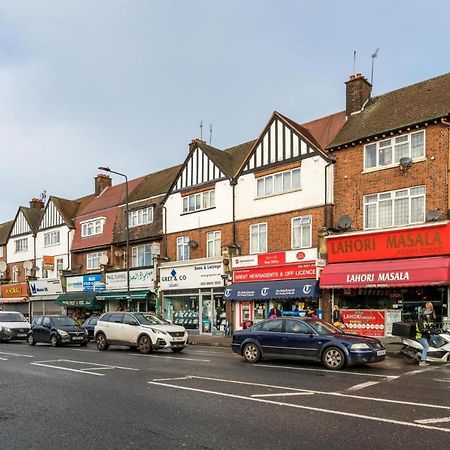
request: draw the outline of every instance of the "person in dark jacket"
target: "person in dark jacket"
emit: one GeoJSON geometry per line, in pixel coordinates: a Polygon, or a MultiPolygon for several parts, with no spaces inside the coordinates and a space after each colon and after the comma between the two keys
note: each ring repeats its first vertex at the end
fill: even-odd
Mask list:
{"type": "Polygon", "coordinates": [[[421,353],[421,358],[418,366],[427,366],[429,365],[426,361],[429,348],[429,341],[431,336],[430,332],[431,326],[431,322],[433,311],[429,309],[425,309],[420,312],[416,326],[416,340],[422,345],[423,349],[421,353]]]}
{"type": "Polygon", "coordinates": [[[332,321],[333,325],[337,327],[337,328],[341,328],[345,327],[340,309],[338,305],[336,303],[333,307],[332,317],[332,321]]]}

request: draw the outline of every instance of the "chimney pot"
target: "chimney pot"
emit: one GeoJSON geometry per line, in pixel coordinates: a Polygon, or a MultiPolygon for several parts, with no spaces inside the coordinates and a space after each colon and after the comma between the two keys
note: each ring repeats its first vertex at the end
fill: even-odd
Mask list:
{"type": "Polygon", "coordinates": [[[355,112],[361,111],[365,103],[370,99],[372,86],[364,76],[360,73],[357,74],[349,77],[351,78],[346,83],[346,115],[348,116],[355,112]]]}
{"type": "Polygon", "coordinates": [[[95,178],[95,195],[98,196],[107,188],[112,186],[112,180],[110,176],[105,174],[99,173],[95,178]]]}
{"type": "Polygon", "coordinates": [[[32,198],[30,202],[29,203],[31,209],[43,209],[44,207],[44,201],[38,198],[32,198]]]}

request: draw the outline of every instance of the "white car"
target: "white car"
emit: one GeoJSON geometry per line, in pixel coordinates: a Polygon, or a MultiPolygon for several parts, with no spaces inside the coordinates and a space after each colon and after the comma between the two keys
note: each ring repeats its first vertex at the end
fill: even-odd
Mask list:
{"type": "Polygon", "coordinates": [[[169,322],[164,321],[153,315],[140,312],[108,312],[99,317],[94,330],[94,336],[98,350],[105,350],[111,345],[123,345],[135,348],[136,346],[142,354],[149,353],[154,350],[170,349],[174,352],[180,352],[187,346],[188,335],[184,327],[170,324],[169,322]]]}
{"type": "Polygon", "coordinates": [[[30,329],[30,325],[26,318],[19,312],[9,311],[2,311],[0,314],[0,341],[4,341],[8,342],[12,340],[27,340],[28,333],[30,329]]]}

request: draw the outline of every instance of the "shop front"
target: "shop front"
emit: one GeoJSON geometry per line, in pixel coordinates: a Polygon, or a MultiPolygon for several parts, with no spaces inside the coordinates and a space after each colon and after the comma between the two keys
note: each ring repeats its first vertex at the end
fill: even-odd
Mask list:
{"type": "Polygon", "coordinates": [[[386,316],[385,329],[389,331],[388,316],[400,317],[405,321],[413,321],[417,319],[418,308],[424,307],[427,302],[433,303],[437,324],[448,323],[448,311],[450,276],[450,222],[428,224],[419,227],[349,234],[327,237],[328,264],[322,271],[320,278],[320,289],[330,290],[331,304],[338,304],[341,308],[356,311],[364,310],[385,311],[386,316]],[[395,316],[394,311],[401,312],[395,316]]]}
{"type": "Polygon", "coordinates": [[[14,311],[21,312],[25,317],[29,318],[29,289],[27,283],[16,283],[12,284],[7,284],[1,285],[1,289],[0,308],[1,311],[14,311]]]}
{"type": "Polygon", "coordinates": [[[95,274],[71,276],[66,277],[66,292],[58,297],[57,303],[64,308],[66,314],[81,322],[86,318],[93,314],[98,315],[104,311],[104,303],[98,300],[96,289],[103,286],[101,273],[95,273],[95,274]]]}
{"type": "Polygon", "coordinates": [[[160,266],[160,288],[163,293],[162,310],[165,319],[175,324],[184,326],[190,333],[210,334],[224,331],[225,321],[225,303],[223,299],[223,265],[221,260],[195,260],[173,263],[167,263],[160,266]]]}
{"type": "Polygon", "coordinates": [[[29,281],[30,294],[30,316],[31,318],[37,315],[44,314],[61,314],[63,311],[62,307],[56,303],[57,298],[63,293],[62,285],[60,278],[54,279],[46,279],[29,281]]]}
{"type": "Polygon", "coordinates": [[[133,311],[157,313],[159,305],[158,293],[155,287],[154,269],[149,268],[147,269],[133,269],[129,271],[130,299],[128,299],[127,283],[127,272],[122,270],[118,271],[108,272],[104,275],[106,281],[104,285],[97,285],[93,288],[97,290],[97,300],[104,302],[105,307],[105,311],[123,311],[129,309],[133,311]]]}
{"type": "Polygon", "coordinates": [[[317,278],[317,248],[308,249],[233,257],[232,263],[233,271],[233,284],[226,288],[224,298],[231,301],[234,312],[234,329],[241,329],[248,323],[252,323],[269,318],[269,311],[275,307],[284,316],[303,315],[315,313],[320,314],[321,306],[317,278]]]}

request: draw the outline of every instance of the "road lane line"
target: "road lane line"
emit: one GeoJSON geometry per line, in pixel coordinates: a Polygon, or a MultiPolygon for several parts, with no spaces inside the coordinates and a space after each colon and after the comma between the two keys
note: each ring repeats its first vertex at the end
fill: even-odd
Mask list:
{"type": "Polygon", "coordinates": [[[282,366],[278,366],[266,364],[258,364],[260,363],[252,365],[255,367],[273,368],[277,368],[293,370],[323,372],[331,374],[344,374],[360,376],[374,377],[389,378],[397,378],[397,376],[385,375],[380,374],[362,373],[346,371],[339,371],[324,369],[306,368],[300,367],[282,366]]]}
{"type": "Polygon", "coordinates": [[[236,399],[257,402],[270,405],[274,405],[312,411],[341,416],[350,417],[378,422],[393,424],[404,426],[433,430],[450,433],[450,429],[441,428],[425,424],[421,424],[390,419],[370,416],[334,410],[315,407],[293,404],[258,398],[253,398],[239,395],[201,389],[156,382],[147,382],[150,384],[171,388],[214,395],[236,399]]]}
{"type": "Polygon", "coordinates": [[[133,356],[142,357],[150,357],[159,358],[170,359],[174,359],[178,361],[186,361],[205,362],[210,362],[210,360],[202,359],[196,359],[183,357],[163,356],[165,355],[158,356],[160,355],[142,354],[133,354],[133,356]]]}
{"type": "Polygon", "coordinates": [[[68,371],[81,373],[86,374],[94,375],[99,376],[104,376],[104,374],[97,373],[93,372],[88,372],[78,369],[65,368],[63,367],[46,364],[36,363],[31,363],[29,364],[39,366],[53,368],[55,369],[68,371]]]}
{"type": "Polygon", "coordinates": [[[0,354],[4,355],[17,356],[32,358],[34,358],[34,356],[32,355],[19,354],[15,353],[4,352],[0,352],[0,354]]]}
{"type": "Polygon", "coordinates": [[[363,389],[380,383],[379,381],[371,381],[367,382],[355,385],[345,390],[348,391],[355,391],[363,389]]]}
{"type": "Polygon", "coordinates": [[[442,418],[433,418],[429,419],[415,420],[416,423],[424,424],[433,423],[439,423],[450,422],[450,417],[446,417],[442,418]]]}
{"type": "Polygon", "coordinates": [[[450,380],[438,379],[433,379],[433,381],[443,382],[448,383],[450,383],[450,380]]]}
{"type": "Polygon", "coordinates": [[[108,364],[102,364],[90,362],[72,360],[60,359],[59,358],[58,362],[67,362],[79,364],[83,364],[95,366],[98,366],[99,368],[104,367],[114,368],[126,370],[132,370],[137,371],[140,369],[112,365],[108,364]]]}
{"type": "Polygon", "coordinates": [[[308,395],[314,395],[314,393],[310,392],[293,392],[289,393],[285,393],[269,394],[257,394],[251,395],[252,398],[271,397],[291,396],[308,395]]]}
{"type": "Polygon", "coordinates": [[[1,357],[0,356],[0,360],[5,360],[5,361],[9,359],[1,357]]]}
{"type": "Polygon", "coordinates": [[[186,377],[181,377],[167,378],[155,379],[152,381],[166,381],[181,380],[185,380],[193,378],[190,376],[184,376],[186,377]]]}

